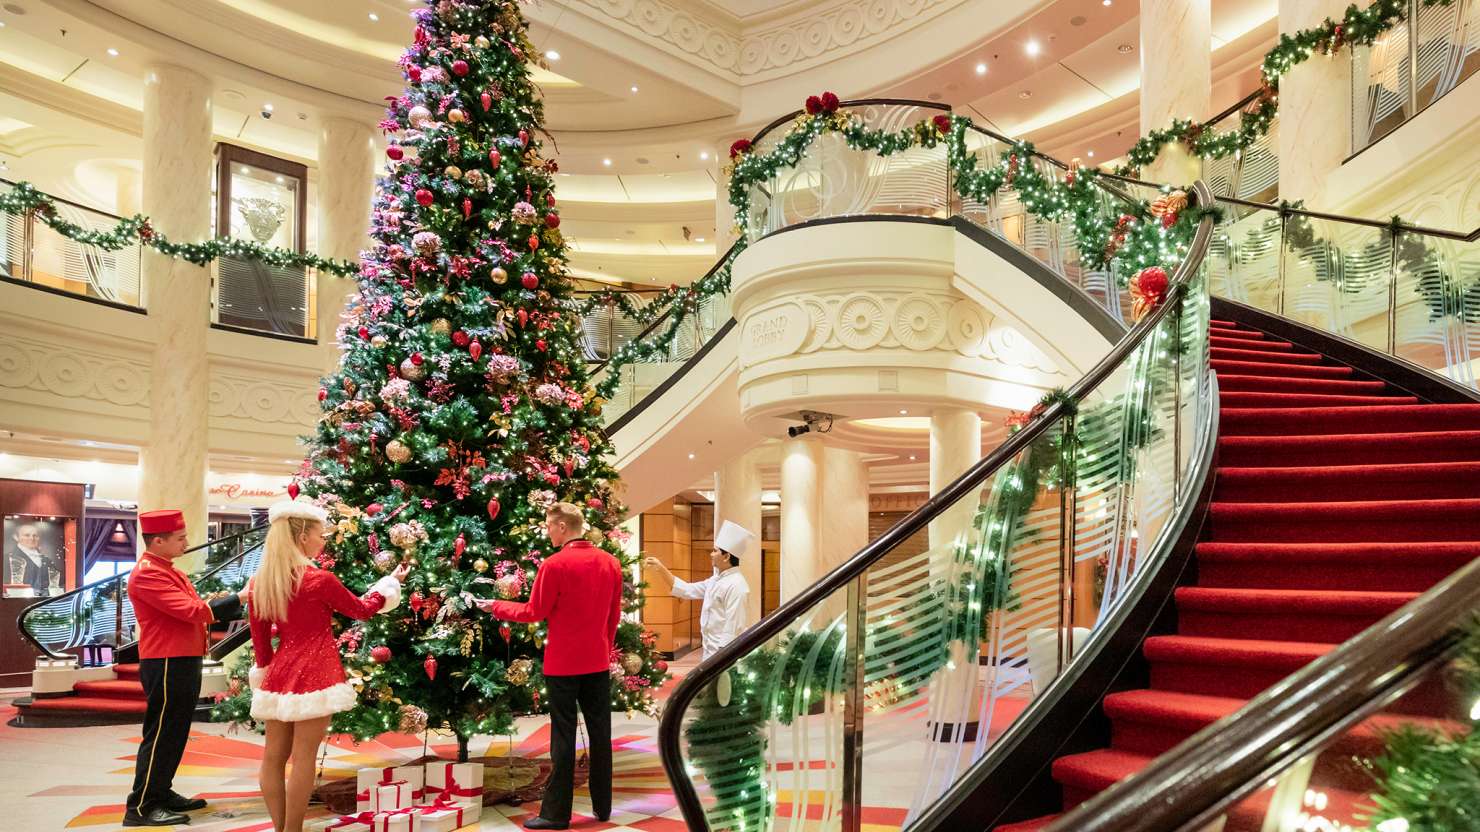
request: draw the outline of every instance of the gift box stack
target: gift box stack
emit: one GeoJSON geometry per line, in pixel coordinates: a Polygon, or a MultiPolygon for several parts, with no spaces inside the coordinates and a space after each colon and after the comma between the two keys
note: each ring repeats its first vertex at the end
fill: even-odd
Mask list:
{"type": "Polygon", "coordinates": [[[356,814],[343,816],[326,828],[351,832],[448,832],[478,822],[481,817],[483,786],[483,767],[481,763],[458,763],[436,762],[418,766],[361,769],[357,774],[356,814]]]}

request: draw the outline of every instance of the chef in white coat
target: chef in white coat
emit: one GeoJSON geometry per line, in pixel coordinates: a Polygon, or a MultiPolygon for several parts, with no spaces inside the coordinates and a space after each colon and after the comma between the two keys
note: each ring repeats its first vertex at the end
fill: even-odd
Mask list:
{"type": "Polygon", "coordinates": [[[677,578],[656,558],[646,557],[645,564],[659,572],[672,584],[672,596],[688,600],[702,600],[700,619],[702,644],[702,658],[707,659],[741,633],[748,626],[746,606],[750,589],[739,567],[741,560],[749,551],[756,536],[736,523],[725,521],[715,538],[714,547],[710,554],[714,573],[703,581],[690,582],[677,578]]]}

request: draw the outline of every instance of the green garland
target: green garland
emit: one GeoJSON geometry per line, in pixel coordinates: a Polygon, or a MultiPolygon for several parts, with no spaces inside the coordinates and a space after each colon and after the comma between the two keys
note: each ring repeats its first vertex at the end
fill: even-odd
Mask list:
{"type": "MultiPolygon", "coordinates": [[[[1185,145],[1191,154],[1204,159],[1224,158],[1246,149],[1268,133],[1277,114],[1278,89],[1280,78],[1291,69],[1317,54],[1329,56],[1350,45],[1369,45],[1408,18],[1409,0],[1377,0],[1364,9],[1350,4],[1339,22],[1328,18],[1317,26],[1282,35],[1275,47],[1266,54],[1261,65],[1261,86],[1253,107],[1240,113],[1238,127],[1227,131],[1219,131],[1204,123],[1179,118],[1167,127],[1153,130],[1136,141],[1126,155],[1126,162],[1115,169],[1116,174],[1128,175],[1156,160],[1165,145],[1175,142],[1185,145]]],[[[1421,0],[1424,7],[1451,5],[1455,0],[1421,0]]]]}
{"type": "Polygon", "coordinates": [[[0,195],[0,211],[18,216],[33,215],[59,234],[78,243],[110,251],[117,251],[137,243],[169,256],[183,259],[195,265],[206,265],[222,257],[256,260],[276,268],[306,267],[343,277],[354,276],[359,270],[359,263],[325,258],[315,254],[301,253],[228,237],[221,237],[197,243],[175,243],[152,227],[147,216],[137,215],[122,219],[110,230],[92,230],[61,218],[54,200],[27,182],[18,182],[11,191],[0,195]]]}
{"type": "MultiPolygon", "coordinates": [[[[1360,762],[1376,781],[1371,799],[1376,809],[1367,820],[1371,829],[1401,829],[1416,832],[1480,832],[1480,704],[1472,706],[1462,735],[1406,723],[1385,735],[1385,752],[1375,760],[1360,762]]],[[[1450,665],[1451,693],[1464,696],[1463,703],[1469,705],[1480,697],[1480,616],[1470,617],[1458,655],[1450,665]]]]}

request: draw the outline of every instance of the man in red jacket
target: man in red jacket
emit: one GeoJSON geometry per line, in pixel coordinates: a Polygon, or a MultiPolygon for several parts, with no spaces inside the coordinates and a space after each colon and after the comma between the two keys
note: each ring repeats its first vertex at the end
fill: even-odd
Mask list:
{"type": "Polygon", "coordinates": [[[589,737],[590,772],[589,781],[594,815],[603,822],[610,817],[612,776],[610,658],[621,613],[623,580],[618,559],[583,539],[584,519],[580,509],[564,501],[551,508],[546,515],[546,532],[553,545],[561,548],[539,566],[529,602],[480,601],[478,606],[499,619],[520,622],[549,621],[543,667],[551,716],[551,755],[553,764],[539,815],[525,822],[526,829],[568,829],[571,815],[574,773],[577,705],[584,718],[589,737]]]}
{"type": "Polygon", "coordinates": [[[187,812],[206,808],[205,800],[187,798],[172,791],[172,781],[183,755],[200,692],[203,657],[208,645],[208,626],[213,622],[239,618],[247,590],[207,603],[199,597],[191,580],[172,563],[189,547],[185,521],[180,511],[166,510],[140,513],[140,529],[146,548],[128,577],[127,590],[139,628],[140,680],[148,697],[133,789],[127,799],[123,826],[165,826],[189,823],[187,812]]]}

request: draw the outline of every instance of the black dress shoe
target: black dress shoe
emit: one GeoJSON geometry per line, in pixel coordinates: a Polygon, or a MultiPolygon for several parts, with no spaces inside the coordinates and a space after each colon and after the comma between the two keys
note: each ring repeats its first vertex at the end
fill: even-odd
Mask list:
{"type": "Polygon", "coordinates": [[[188,825],[191,819],[186,815],[160,806],[143,813],[136,810],[128,810],[124,817],[122,825],[126,827],[188,825]]]}
{"type": "Polygon", "coordinates": [[[610,812],[609,810],[606,812],[598,812],[594,813],[594,817],[600,822],[607,822],[610,817],[610,812]]]}
{"type": "Polygon", "coordinates": [[[524,822],[524,828],[535,830],[564,830],[569,828],[569,822],[559,822],[547,819],[540,816],[536,816],[524,822]]]}
{"type": "Polygon", "coordinates": [[[198,798],[192,799],[176,793],[172,792],[163,800],[163,806],[170,811],[183,813],[201,810],[207,808],[207,801],[198,798]]]}

